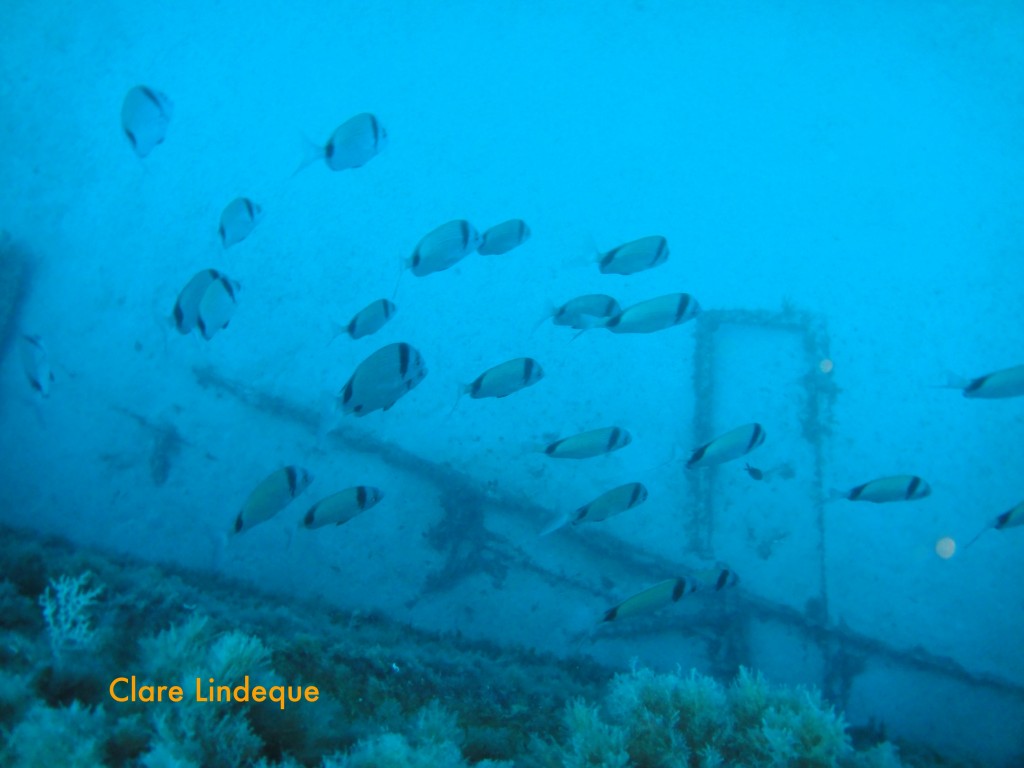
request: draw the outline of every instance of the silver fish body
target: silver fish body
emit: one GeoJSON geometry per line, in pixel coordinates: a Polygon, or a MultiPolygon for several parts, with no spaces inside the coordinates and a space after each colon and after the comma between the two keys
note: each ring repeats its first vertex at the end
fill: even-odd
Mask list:
{"type": "Polygon", "coordinates": [[[695,592],[699,586],[695,580],[683,577],[665,580],[628,598],[605,613],[602,622],[608,622],[652,612],[678,601],[688,594],[695,592]]]}
{"type": "Polygon", "coordinates": [[[661,296],[638,303],[627,308],[605,322],[604,327],[615,333],[652,333],[682,324],[696,317],[700,310],[699,304],[691,295],[684,293],[674,293],[661,296]]]}
{"type": "Polygon", "coordinates": [[[187,334],[196,327],[199,311],[199,306],[208,287],[223,276],[216,270],[212,269],[204,269],[194,275],[179,294],[172,311],[172,319],[177,330],[182,334],[187,334]]]}
{"type": "Polygon", "coordinates": [[[553,320],[555,325],[566,326],[579,330],[588,329],[600,323],[596,321],[607,320],[619,314],[621,310],[619,303],[611,296],[603,294],[586,294],[571,299],[554,311],[553,320]]]}
{"type": "Polygon", "coordinates": [[[134,151],[140,158],[144,158],[158,145],[164,141],[173,111],[173,105],[165,94],[145,86],[137,86],[128,91],[122,104],[121,117],[122,128],[134,151]]]}
{"type": "Polygon", "coordinates": [[[354,315],[345,329],[349,336],[353,339],[357,339],[374,334],[382,328],[394,315],[397,310],[397,306],[387,299],[382,298],[370,303],[354,315]]]}
{"type": "Polygon", "coordinates": [[[535,359],[523,357],[506,361],[486,371],[463,389],[474,399],[493,397],[503,398],[540,381],[544,375],[543,369],[535,359]]]}
{"type": "Polygon", "coordinates": [[[242,241],[251,233],[262,217],[262,208],[247,197],[239,197],[228,204],[222,212],[218,230],[224,249],[242,241]]]}
{"type": "Polygon", "coordinates": [[[598,262],[600,271],[605,274],[612,274],[629,275],[652,268],[666,262],[669,256],[669,250],[666,238],[659,236],[649,236],[625,243],[603,254],[598,262]]]}
{"type": "Polygon", "coordinates": [[[234,524],[234,533],[240,533],[270,519],[281,511],[308,487],[314,478],[307,470],[299,467],[288,465],[273,472],[257,485],[249,495],[238,514],[234,524]]]}
{"type": "Polygon", "coordinates": [[[520,219],[511,219],[490,228],[483,233],[477,252],[482,255],[502,255],[522,245],[530,237],[531,233],[526,223],[520,219]]]}
{"type": "Polygon", "coordinates": [[[766,434],[762,426],[757,423],[750,423],[736,428],[720,436],[701,446],[694,451],[687,463],[687,468],[710,466],[727,462],[748,454],[764,442],[766,434]]]}
{"type": "Polygon", "coordinates": [[[240,288],[240,284],[222,275],[207,286],[199,303],[196,320],[196,326],[205,340],[210,340],[221,330],[228,327],[237,307],[237,293],[240,288]]]}
{"type": "Polygon", "coordinates": [[[557,440],[544,447],[544,454],[554,458],[562,458],[581,459],[594,457],[618,450],[630,444],[632,440],[630,433],[622,428],[613,426],[588,431],[557,440]]]}
{"type": "Polygon", "coordinates": [[[303,519],[302,524],[305,528],[313,529],[333,524],[341,525],[374,506],[383,499],[384,495],[380,489],[369,486],[355,486],[338,492],[319,501],[309,509],[303,519]]]}
{"type": "Polygon", "coordinates": [[[45,399],[49,397],[54,376],[49,357],[48,351],[39,335],[22,335],[20,341],[20,353],[23,370],[32,389],[45,399]]]}
{"type": "Polygon", "coordinates": [[[448,269],[476,250],[480,243],[480,235],[470,222],[463,220],[452,220],[434,229],[422,238],[408,261],[408,265],[416,276],[423,276],[448,269]]]}
{"type": "Polygon", "coordinates": [[[401,398],[421,382],[428,372],[420,353],[407,343],[393,343],[377,350],[360,363],[341,391],[338,402],[343,412],[363,416],[376,410],[388,410],[401,398]]]}
{"type": "Polygon", "coordinates": [[[573,525],[592,522],[599,522],[638,506],[646,501],[648,497],[648,489],[640,482],[631,482],[611,489],[575,511],[572,520],[573,525]]]}
{"type": "Polygon", "coordinates": [[[387,146],[388,135],[386,130],[375,116],[369,113],[362,113],[352,117],[340,125],[333,133],[324,148],[324,159],[329,168],[336,171],[358,168],[364,165],[383,150],[387,146]]]}
{"type": "Polygon", "coordinates": [[[855,487],[845,494],[845,498],[852,501],[863,501],[878,503],[921,499],[930,495],[931,489],[928,483],[919,476],[907,475],[898,475],[879,478],[855,487]]]}
{"type": "Polygon", "coordinates": [[[991,373],[971,380],[963,389],[963,396],[968,398],[987,399],[994,399],[1024,396],[1024,364],[991,373]]]}

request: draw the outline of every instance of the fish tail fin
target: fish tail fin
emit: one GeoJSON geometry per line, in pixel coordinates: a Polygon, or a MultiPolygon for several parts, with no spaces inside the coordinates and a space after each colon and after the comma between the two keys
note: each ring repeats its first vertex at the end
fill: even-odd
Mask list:
{"type": "Polygon", "coordinates": [[[337,410],[336,399],[333,393],[325,392],[321,394],[320,411],[320,416],[318,421],[316,445],[322,451],[325,447],[329,434],[340,426],[340,421],[337,410]]]}
{"type": "Polygon", "coordinates": [[[540,538],[546,536],[562,528],[568,524],[571,516],[563,514],[558,517],[547,525],[539,534],[540,538]]]}
{"type": "Polygon", "coordinates": [[[461,384],[456,384],[456,397],[452,407],[448,414],[449,418],[456,410],[464,394],[468,393],[469,387],[461,384]]]}
{"type": "Polygon", "coordinates": [[[993,528],[993,524],[989,523],[976,534],[964,547],[964,550],[972,546],[984,533],[993,528]]]}
{"type": "Polygon", "coordinates": [[[968,386],[971,380],[950,370],[944,371],[945,383],[931,385],[932,388],[953,389],[958,389],[962,390],[968,386]]]}
{"type": "Polygon", "coordinates": [[[324,346],[329,346],[341,335],[348,333],[348,325],[343,325],[331,319],[331,336],[326,345],[324,346]]]}
{"type": "Polygon", "coordinates": [[[300,140],[301,158],[298,165],[291,175],[292,179],[315,162],[325,156],[325,151],[323,147],[317,144],[310,139],[304,134],[300,134],[300,140]]]}
{"type": "Polygon", "coordinates": [[[835,488],[830,488],[827,493],[824,500],[827,503],[831,503],[846,498],[848,494],[835,488]]]}
{"type": "Polygon", "coordinates": [[[535,322],[531,329],[530,334],[531,335],[546,322],[554,316],[557,309],[554,304],[549,302],[547,306],[547,311],[539,320],[535,322]]]}

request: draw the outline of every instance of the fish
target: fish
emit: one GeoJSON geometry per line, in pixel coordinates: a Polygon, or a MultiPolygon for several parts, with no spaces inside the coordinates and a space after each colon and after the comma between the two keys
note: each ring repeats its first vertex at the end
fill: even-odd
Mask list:
{"type": "Polygon", "coordinates": [[[628,598],[621,603],[606,611],[601,621],[605,623],[655,611],[667,605],[677,602],[686,595],[695,592],[698,588],[698,582],[690,578],[683,577],[669,579],[661,582],[628,598]]]}
{"type": "Polygon", "coordinates": [[[197,323],[200,303],[208,287],[223,276],[216,269],[203,269],[194,275],[179,294],[172,311],[172,319],[176,329],[183,335],[190,333],[197,323]]]}
{"type": "Polygon", "coordinates": [[[239,283],[221,275],[207,286],[199,303],[196,321],[196,326],[205,340],[211,340],[220,330],[227,328],[233,316],[237,306],[237,293],[240,287],[239,283]]]}
{"type": "Polygon", "coordinates": [[[340,392],[337,403],[344,413],[362,417],[375,410],[387,411],[403,396],[419,384],[426,377],[427,369],[420,353],[407,343],[393,343],[377,350],[361,362],[340,392]]]}
{"type": "Polygon", "coordinates": [[[621,307],[614,297],[604,294],[585,294],[572,299],[552,311],[551,316],[555,325],[565,326],[579,330],[583,330],[594,327],[600,321],[608,320],[621,312],[621,307]]]}
{"type": "Polygon", "coordinates": [[[737,574],[726,566],[720,565],[716,567],[703,570],[693,574],[699,585],[699,589],[706,590],[719,591],[737,586],[740,580],[737,574]]]}
{"type": "Polygon", "coordinates": [[[336,336],[346,332],[352,339],[359,339],[376,333],[393,317],[397,310],[396,305],[387,299],[382,298],[374,301],[367,305],[353,316],[346,326],[336,326],[336,336]]]}
{"type": "Polygon", "coordinates": [[[968,542],[967,547],[973,545],[983,533],[989,530],[1003,530],[1007,528],[1024,526],[1024,500],[1012,508],[998,515],[988,522],[984,528],[968,542]]]}
{"type": "Polygon", "coordinates": [[[132,88],[127,92],[122,105],[121,116],[122,128],[138,158],[144,158],[158,145],[164,142],[173,111],[173,104],[167,96],[159,91],[141,85],[132,88]]]}
{"type": "Polygon", "coordinates": [[[383,492],[376,487],[359,485],[342,490],[319,501],[309,508],[301,522],[305,528],[313,529],[333,524],[340,526],[380,502],[384,496],[383,492]]]}
{"type": "Polygon", "coordinates": [[[48,351],[40,336],[34,335],[22,334],[20,348],[21,358],[23,370],[32,389],[44,398],[49,398],[51,390],[51,386],[55,379],[50,362],[48,351]]]}
{"type": "Polygon", "coordinates": [[[509,360],[487,370],[469,384],[462,387],[462,394],[469,394],[472,399],[492,398],[503,398],[540,381],[544,376],[544,372],[537,360],[527,357],[522,357],[509,360]]]}
{"type": "Polygon", "coordinates": [[[740,457],[752,451],[763,443],[766,435],[762,426],[756,422],[743,425],[715,438],[709,442],[695,449],[685,467],[691,468],[717,465],[740,457]]]}
{"type": "Polygon", "coordinates": [[[574,526],[583,523],[600,522],[644,503],[648,497],[648,490],[642,483],[633,482],[618,486],[604,493],[568,515],[562,515],[546,527],[540,535],[545,536],[571,523],[574,526]]]}
{"type": "Polygon", "coordinates": [[[480,235],[473,225],[465,220],[460,219],[447,222],[434,229],[421,239],[406,264],[416,276],[421,277],[450,268],[467,256],[476,251],[480,243],[480,235]]]}
{"type": "Polygon", "coordinates": [[[311,484],[314,478],[306,469],[291,465],[287,465],[271,473],[252,490],[235,519],[233,529],[235,533],[240,533],[270,519],[285,508],[311,484]]]}
{"type": "Polygon", "coordinates": [[[646,501],[648,497],[648,490],[641,482],[631,482],[616,487],[604,493],[585,505],[577,509],[573,515],[572,524],[576,525],[586,522],[599,522],[638,506],[646,501]]]}
{"type": "Polygon", "coordinates": [[[377,117],[370,113],[360,113],[350,118],[337,127],[325,144],[320,146],[307,139],[304,156],[295,172],[299,172],[318,159],[323,159],[328,167],[334,171],[339,171],[361,167],[383,151],[388,142],[388,132],[381,124],[377,117]]]}
{"type": "Polygon", "coordinates": [[[531,235],[530,229],[522,219],[510,219],[490,228],[483,233],[477,252],[482,255],[502,255],[522,245],[531,235]]]}
{"type": "Polygon", "coordinates": [[[612,426],[588,431],[557,440],[549,444],[542,449],[545,454],[553,458],[562,458],[581,459],[594,457],[613,452],[629,445],[632,441],[631,433],[624,429],[616,426],[612,426]]]}
{"type": "Polygon", "coordinates": [[[961,389],[964,397],[974,399],[997,399],[1024,396],[1024,364],[990,373],[970,380],[951,377],[949,387],[961,389]]]}
{"type": "Polygon", "coordinates": [[[752,466],[748,463],[745,463],[744,469],[749,475],[753,479],[759,481],[764,479],[764,472],[760,469],[752,466]]]}
{"type": "Polygon", "coordinates": [[[828,500],[844,499],[855,501],[865,501],[875,503],[922,499],[930,495],[931,489],[928,483],[919,476],[909,475],[899,475],[879,478],[857,486],[846,492],[832,490],[828,500]]]}
{"type": "Polygon", "coordinates": [[[649,236],[628,242],[600,255],[598,263],[600,273],[609,274],[631,275],[654,267],[667,262],[669,255],[669,250],[666,238],[659,236],[649,236]]]}
{"type": "Polygon", "coordinates": [[[603,323],[603,326],[614,333],[651,333],[682,324],[696,317],[700,311],[699,303],[687,293],[671,293],[638,303],[623,310],[603,323]]]}
{"type": "Polygon", "coordinates": [[[225,249],[244,240],[253,230],[262,218],[262,208],[247,197],[239,197],[229,203],[222,212],[218,231],[225,249]]]}

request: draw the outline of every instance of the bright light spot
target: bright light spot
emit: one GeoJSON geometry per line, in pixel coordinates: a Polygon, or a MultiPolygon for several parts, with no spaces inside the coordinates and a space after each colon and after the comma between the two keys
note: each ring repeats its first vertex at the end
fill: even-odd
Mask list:
{"type": "Polygon", "coordinates": [[[943,559],[949,559],[955,554],[956,548],[956,543],[951,537],[943,537],[937,541],[935,548],[936,554],[943,559]]]}
{"type": "Polygon", "coordinates": [[[832,372],[834,366],[831,359],[826,358],[821,360],[819,364],[819,368],[821,372],[827,374],[832,372]]]}

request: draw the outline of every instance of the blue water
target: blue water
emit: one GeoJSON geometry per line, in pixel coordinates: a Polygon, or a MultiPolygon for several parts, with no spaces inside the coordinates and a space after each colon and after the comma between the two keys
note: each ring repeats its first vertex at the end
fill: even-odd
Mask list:
{"type": "MultiPolygon", "coordinates": [[[[1024,9],[1013,4],[728,2],[712,6],[640,0],[602,4],[465,3],[249,4],[10,3],[0,36],[1,225],[31,260],[31,280],[17,311],[17,330],[45,339],[55,376],[49,399],[31,391],[12,336],[2,366],[2,522],[110,551],[230,577],[271,593],[312,598],[345,610],[379,610],[398,621],[625,667],[632,656],[657,667],[709,668],[687,631],[685,609],[635,635],[588,637],[604,610],[655,582],[724,561],[739,573],[746,598],[808,615],[826,598],[827,625],[942,661],[927,682],[889,659],[867,667],[844,702],[852,722],[884,719],[893,733],[1002,764],[1024,750],[1016,725],[1024,705],[1020,529],[988,533],[966,552],[961,546],[992,518],[1022,501],[1024,399],[968,400],[939,384],[1024,363],[1024,100],[1024,9]],[[822,374],[792,331],[742,327],[717,336],[713,394],[693,389],[697,321],[649,335],[582,334],[541,322],[552,307],[585,292],[613,293],[623,306],[676,290],[691,293],[706,311],[796,309],[824,325],[832,371],[822,374]],[[695,552],[687,530],[696,503],[684,468],[701,412],[715,434],[757,420],[769,433],[757,466],[792,465],[795,477],[752,481],[735,461],[717,472],[711,545],[695,552]],[[344,440],[316,435],[322,415],[361,359],[398,340],[421,351],[430,374],[389,412],[340,419],[344,440]],[[529,222],[532,239],[506,256],[470,256],[451,269],[419,279],[400,267],[429,229],[461,217],[482,229],[514,216],[529,222]],[[242,285],[232,323],[211,341],[177,334],[167,320],[181,286],[204,267],[222,271],[242,285]],[[322,144],[343,119],[373,111],[390,134],[386,149],[362,168],[334,173],[319,162],[294,175],[307,139],[322,144]],[[443,589],[425,589],[447,560],[443,536],[457,537],[461,482],[486,491],[494,506],[471,495],[476,546],[486,529],[516,558],[499,568],[482,557],[443,589]],[[268,473],[288,463],[309,469],[316,481],[292,507],[240,537],[228,533],[246,495],[268,473]],[[135,156],[118,123],[124,93],[141,83],[165,93],[175,105],[166,140],[144,159],[135,156]],[[577,508],[613,485],[636,480],[651,490],[647,503],[600,525],[536,538],[549,517],[577,508]],[[383,488],[386,501],[340,529],[296,530],[301,514],[318,498],[359,483],[383,488]],[[545,380],[506,399],[455,401],[459,388],[502,360],[529,355],[544,365],[545,380]],[[535,451],[555,438],[614,423],[629,428],[635,441],[620,453],[566,466],[535,451]],[[819,504],[822,494],[893,474],[920,474],[934,488],[928,499],[898,504],[819,504]],[[667,237],[668,263],[627,277],[598,273],[595,253],[652,233],[667,237]],[[216,232],[222,208],[242,194],[262,205],[265,216],[245,241],[225,251],[216,232]],[[354,342],[332,328],[378,297],[393,297],[399,313],[378,334],[354,342]],[[813,441],[801,432],[800,407],[808,374],[838,389],[813,441]],[[179,436],[165,481],[155,476],[150,457],[159,434],[179,436]],[[649,574],[615,561],[615,553],[660,558],[649,574]],[[398,448],[405,464],[357,449],[369,440],[398,448]],[[962,544],[949,560],[934,551],[943,536],[962,544]]],[[[743,662],[782,682],[824,683],[804,637],[766,621],[751,628],[743,662]]],[[[732,622],[753,604],[724,597],[732,622]]]]}

